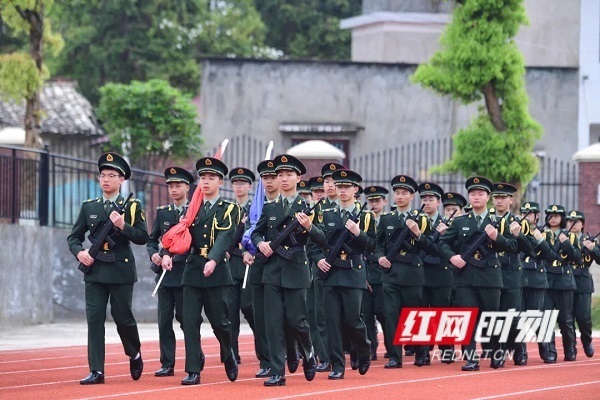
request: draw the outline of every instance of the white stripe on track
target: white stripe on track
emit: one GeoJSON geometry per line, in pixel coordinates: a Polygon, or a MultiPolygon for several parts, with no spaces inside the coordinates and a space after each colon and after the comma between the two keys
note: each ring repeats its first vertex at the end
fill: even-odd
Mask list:
{"type": "Polygon", "coordinates": [[[516,392],[502,394],[472,399],[473,400],[484,400],[495,399],[505,397],[516,396],[526,394],[530,394],[537,393],[550,390],[555,390],[569,388],[594,384],[600,384],[600,380],[596,381],[583,382],[574,384],[557,386],[547,387],[542,388],[516,392]]]}

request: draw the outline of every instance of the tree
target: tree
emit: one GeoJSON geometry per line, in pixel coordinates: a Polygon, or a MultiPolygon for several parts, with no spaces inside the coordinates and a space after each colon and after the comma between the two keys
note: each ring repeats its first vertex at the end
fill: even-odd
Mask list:
{"type": "Polygon", "coordinates": [[[49,0],[0,0],[0,14],[5,25],[13,35],[28,35],[29,53],[17,52],[0,55],[0,95],[16,101],[26,100],[26,107],[24,121],[26,135],[25,147],[40,148],[42,144],[40,132],[40,120],[41,112],[39,92],[49,75],[43,63],[45,44],[56,53],[62,49],[63,44],[61,36],[52,33],[50,22],[46,18],[46,14],[51,7],[53,2],[49,0]]]}
{"type": "MultiPolygon", "coordinates": [[[[538,169],[538,164],[533,152],[534,141],[541,136],[542,128],[530,115],[528,109],[528,98],[524,83],[525,68],[523,58],[513,40],[520,26],[528,22],[522,0],[459,0],[453,11],[452,20],[441,38],[442,50],[437,52],[428,63],[420,66],[412,77],[413,81],[466,104],[483,100],[485,104],[479,107],[479,113],[469,126],[459,131],[454,137],[454,152],[451,160],[442,165],[441,170],[449,172],[459,172],[465,175],[478,174],[484,175],[495,181],[510,182],[520,188],[531,181],[538,169]]],[[[515,197],[517,207],[521,197],[515,197]]]]}
{"type": "Polygon", "coordinates": [[[200,128],[196,120],[197,114],[195,107],[189,98],[163,80],[151,80],[147,82],[132,81],[129,85],[110,83],[100,89],[101,98],[97,112],[109,137],[111,146],[124,151],[133,163],[144,169],[161,169],[167,159],[186,159],[191,154],[199,154],[201,149],[200,128]]]}
{"type": "Polygon", "coordinates": [[[250,57],[262,49],[264,26],[250,0],[183,0],[166,2],[158,0],[62,0],[58,12],[61,23],[59,28],[66,39],[66,48],[61,57],[54,66],[56,73],[78,81],[80,90],[93,104],[97,104],[99,96],[98,88],[109,82],[129,83],[134,80],[164,79],[187,94],[194,95],[198,93],[200,82],[200,57],[210,55],[250,57]]]}
{"type": "Polygon", "coordinates": [[[361,0],[307,0],[294,2],[277,0],[253,0],[267,26],[266,44],[283,52],[285,57],[294,58],[305,58],[327,60],[346,60],[350,58],[350,47],[351,31],[340,29],[340,19],[351,17],[361,13],[361,0]]]}

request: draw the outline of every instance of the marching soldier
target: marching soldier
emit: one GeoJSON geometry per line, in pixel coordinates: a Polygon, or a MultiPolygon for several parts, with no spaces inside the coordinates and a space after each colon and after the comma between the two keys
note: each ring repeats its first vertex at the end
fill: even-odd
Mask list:
{"type": "Polygon", "coordinates": [[[305,199],[306,202],[310,204],[312,200],[311,195],[311,193],[309,181],[305,180],[302,180],[298,183],[297,188],[298,194],[305,199]]]}
{"type": "MultiPolygon", "coordinates": [[[[576,361],[576,342],[573,318],[573,302],[576,285],[570,262],[578,262],[581,255],[580,251],[573,246],[576,239],[574,234],[563,231],[566,227],[566,213],[564,207],[560,205],[554,204],[547,207],[545,211],[547,229],[541,234],[549,244],[553,254],[552,262],[546,264],[548,287],[544,296],[544,310],[559,310],[558,320],[557,320],[562,337],[564,356],[564,361],[576,361]]],[[[557,359],[557,351],[555,345],[554,333],[550,343],[542,343],[540,354],[545,363],[555,363],[557,359]]]]}
{"type": "MultiPolygon", "coordinates": [[[[514,251],[503,251],[497,254],[501,265],[503,286],[501,290],[500,303],[499,311],[506,311],[513,309],[517,311],[521,311],[522,299],[522,289],[525,284],[525,276],[520,258],[519,253],[525,254],[531,257],[535,256],[530,240],[521,232],[521,226],[514,216],[510,211],[513,201],[514,194],[517,190],[516,186],[506,183],[493,183],[492,200],[495,208],[496,218],[499,219],[499,233],[502,234],[507,231],[517,238],[518,248],[514,251]]],[[[515,340],[518,333],[517,326],[517,321],[513,320],[510,330],[507,343],[500,346],[507,352],[516,350],[515,364],[520,365],[520,354],[521,346],[517,346],[515,340]]],[[[504,364],[504,356],[499,364],[493,364],[497,367],[502,367],[504,364]]]]}
{"type": "Polygon", "coordinates": [[[580,263],[571,263],[577,287],[574,294],[573,309],[573,315],[579,329],[581,342],[586,356],[590,358],[594,356],[594,349],[592,343],[592,328],[591,305],[591,298],[594,291],[593,279],[590,271],[590,267],[593,261],[600,263],[600,250],[597,245],[597,242],[590,240],[593,238],[583,236],[585,220],[585,215],[582,211],[573,210],[567,215],[568,227],[576,237],[575,245],[581,252],[581,259],[580,263]]]}
{"type": "MultiPolygon", "coordinates": [[[[523,253],[520,255],[525,275],[525,284],[522,295],[522,310],[543,310],[544,292],[548,287],[548,283],[544,263],[549,260],[552,263],[552,254],[548,243],[543,239],[542,235],[537,226],[539,220],[540,210],[539,204],[535,202],[523,202],[520,207],[521,217],[521,231],[530,241],[535,255],[533,256],[523,253]]],[[[526,343],[520,343],[515,351],[514,359],[515,365],[527,365],[528,356],[526,343]]],[[[544,347],[540,343],[540,353],[544,347]]]]}
{"type": "MultiPolygon", "coordinates": [[[[386,335],[388,342],[393,340],[402,308],[407,307],[423,307],[423,289],[424,279],[423,262],[420,255],[422,251],[429,252],[432,248],[432,242],[423,234],[427,229],[427,218],[423,215],[418,215],[418,210],[412,210],[410,205],[418,188],[417,182],[409,176],[399,175],[392,179],[391,183],[397,210],[382,215],[377,232],[377,255],[379,264],[386,270],[383,276],[384,306],[385,307],[386,335]],[[403,230],[409,230],[410,234],[402,245],[401,250],[392,260],[387,259],[388,251],[395,245],[395,240],[403,230]]],[[[391,351],[389,355],[389,361],[384,368],[402,368],[402,346],[395,346],[390,342],[387,346],[391,351]]],[[[426,354],[424,346],[414,346],[415,356],[415,365],[422,366],[426,364],[426,354]]]]}
{"type": "MultiPolygon", "coordinates": [[[[200,385],[200,374],[204,365],[204,357],[201,350],[200,331],[202,320],[201,314],[203,309],[220,344],[220,357],[229,380],[234,382],[237,378],[238,368],[232,348],[231,327],[228,317],[228,308],[227,297],[233,281],[230,270],[227,265],[226,252],[234,238],[236,227],[241,218],[239,206],[220,198],[219,189],[229,169],[218,158],[204,157],[197,161],[196,166],[200,179],[199,186],[203,194],[203,204],[195,217],[190,230],[192,240],[190,252],[182,277],[183,295],[184,336],[186,355],[185,369],[187,376],[181,381],[182,385],[200,385]]],[[[163,257],[163,269],[172,270],[172,258],[166,253],[163,257]]]]}
{"type": "MultiPolygon", "coordinates": [[[[374,248],[370,251],[364,253],[368,286],[368,289],[363,291],[362,306],[363,317],[365,322],[368,337],[371,342],[371,361],[377,360],[377,354],[378,342],[376,320],[381,324],[384,336],[384,345],[387,346],[392,341],[386,339],[384,305],[384,298],[382,282],[383,272],[379,264],[374,248]]],[[[376,232],[379,226],[380,219],[384,209],[387,204],[386,196],[390,191],[380,186],[369,186],[364,189],[367,201],[371,212],[373,213],[376,232]]],[[[390,352],[386,346],[386,354],[390,352]]]]}
{"type": "MultiPolygon", "coordinates": [[[[482,311],[498,311],[500,304],[500,294],[502,286],[502,274],[497,254],[501,251],[517,251],[517,239],[507,230],[501,235],[496,227],[495,217],[488,212],[487,206],[492,188],[492,182],[483,177],[472,177],[466,180],[465,186],[469,194],[469,201],[473,208],[468,214],[455,218],[445,233],[439,239],[439,249],[442,259],[450,263],[460,271],[454,274],[456,305],[462,307],[477,307],[482,311]],[[465,260],[462,256],[467,248],[473,245],[482,235],[487,235],[487,243],[478,247],[473,256],[465,260]]],[[[467,362],[462,368],[463,371],[476,371],[480,369],[479,358],[476,353],[476,346],[473,334],[469,346],[463,346],[463,355],[467,362]]],[[[494,354],[499,350],[497,338],[491,337],[494,354]]],[[[492,367],[499,365],[501,360],[492,357],[492,367]]]]}
{"type": "Polygon", "coordinates": [[[139,380],[143,370],[143,362],[140,350],[141,346],[136,321],[132,312],[133,285],[137,280],[136,265],[130,243],[141,245],[147,244],[148,236],[144,210],[139,200],[135,199],[125,204],[124,214],[120,214],[114,209],[115,205],[123,206],[125,200],[120,194],[120,188],[123,182],[131,177],[131,171],[126,159],[115,153],[105,153],[98,159],[99,181],[102,192],[102,197],[84,202],[77,219],[67,240],[71,252],[79,262],[90,268],[90,272],[84,275],[85,289],[86,313],[88,329],[88,361],[90,374],[79,383],[84,385],[105,383],[104,369],[105,359],[105,325],[107,302],[111,302],[111,312],[125,352],[130,358],[130,374],[134,380],[139,380]],[[106,223],[113,223],[114,231],[103,245],[101,250],[94,259],[83,246],[86,232],[90,231],[90,238],[99,233],[101,228],[106,223]]]}
{"type": "Polygon", "coordinates": [[[375,243],[375,233],[372,214],[368,212],[358,215],[358,223],[352,220],[352,216],[356,216],[359,210],[354,201],[357,185],[363,179],[356,172],[349,170],[337,170],[332,174],[340,201],[340,209],[328,209],[318,216],[318,222],[313,225],[308,217],[302,213],[298,215],[298,221],[309,233],[311,238],[321,249],[314,253],[317,265],[323,278],[327,338],[329,345],[329,359],[332,365],[332,371],[327,378],[336,380],[343,379],[345,372],[345,359],[342,336],[343,325],[347,330],[352,348],[357,352],[359,374],[365,375],[370,365],[370,342],[367,337],[365,325],[361,318],[361,308],[362,292],[366,284],[366,273],[362,256],[362,252],[373,250],[375,243]],[[336,252],[334,260],[329,264],[326,258],[332,250],[336,252]],[[346,239],[341,249],[334,248],[340,237],[346,239]],[[350,233],[344,235],[346,230],[350,233]]]}
{"type": "MultiPolygon", "coordinates": [[[[452,271],[449,266],[441,261],[437,247],[437,242],[439,238],[447,229],[449,222],[442,219],[439,213],[439,206],[444,193],[442,188],[437,184],[433,182],[424,182],[419,185],[418,189],[422,204],[424,205],[423,210],[429,220],[429,229],[426,233],[436,245],[431,252],[425,254],[423,259],[424,267],[423,306],[428,307],[449,307],[451,304],[452,280],[452,271]]],[[[438,345],[441,352],[441,361],[444,363],[452,363],[454,350],[452,345],[438,345]]],[[[427,354],[425,365],[430,364],[429,350],[427,354]]]]}
{"type": "Polygon", "coordinates": [[[325,197],[324,185],[324,181],[322,176],[315,177],[311,177],[309,180],[310,189],[311,193],[312,204],[317,203],[320,199],[325,197]]]}
{"type": "Polygon", "coordinates": [[[265,264],[263,274],[263,282],[265,286],[265,314],[270,315],[266,320],[267,336],[271,361],[271,377],[264,382],[264,386],[282,386],[286,384],[284,361],[284,351],[285,321],[289,323],[290,331],[297,340],[300,352],[303,358],[304,377],[309,381],[313,380],[316,372],[316,361],[310,335],[310,329],[307,319],[306,292],[310,285],[310,272],[305,247],[308,236],[307,231],[293,232],[294,238],[289,237],[285,244],[274,249],[269,244],[279,236],[278,227],[282,222],[288,223],[308,205],[297,193],[296,188],[302,174],[306,172],[304,165],[293,156],[285,154],[275,157],[274,162],[280,183],[281,196],[274,202],[265,204],[260,218],[252,235],[253,244],[268,260],[265,264]]]}
{"type": "MultiPolygon", "coordinates": [[[[307,254],[311,267],[313,279],[312,286],[314,292],[316,321],[317,325],[316,330],[318,336],[318,340],[314,341],[315,347],[315,351],[319,359],[319,363],[317,367],[317,372],[330,372],[332,367],[330,363],[329,356],[330,351],[327,339],[323,282],[321,277],[317,272],[316,260],[314,253],[319,251],[313,242],[309,242],[307,248],[307,254]]],[[[321,171],[321,176],[313,178],[314,190],[311,185],[311,190],[316,193],[318,198],[325,197],[325,201],[319,205],[315,211],[315,215],[322,215],[324,210],[334,208],[339,205],[339,200],[332,176],[333,172],[340,169],[345,169],[344,166],[338,163],[327,163],[322,166],[321,171]]],[[[314,202],[319,200],[313,196],[314,202]]]]}
{"type": "Polygon", "coordinates": [[[442,196],[442,203],[444,211],[444,218],[450,222],[451,218],[455,218],[462,215],[466,212],[465,207],[467,203],[466,199],[458,193],[452,192],[445,192],[442,196]]]}
{"type": "Polygon", "coordinates": [[[234,355],[238,364],[242,363],[239,353],[240,310],[254,333],[254,322],[251,289],[242,287],[244,279],[246,267],[242,258],[242,248],[241,241],[244,230],[244,223],[248,217],[252,201],[249,197],[249,193],[255,180],[255,176],[253,172],[245,168],[235,168],[230,171],[229,176],[236,199],[236,204],[240,207],[242,215],[245,215],[246,219],[242,219],[236,230],[234,241],[230,247],[228,252],[229,256],[229,264],[234,283],[230,288],[228,300],[229,304],[229,319],[231,324],[232,340],[234,355]]]}
{"type": "MultiPolygon", "coordinates": [[[[181,255],[174,255],[173,260],[173,269],[165,273],[164,277],[158,290],[158,319],[160,358],[161,368],[155,372],[155,377],[174,376],[176,338],[173,329],[173,317],[182,325],[183,321],[182,313],[183,305],[183,289],[181,282],[186,259],[189,253],[181,255]]],[[[157,274],[156,281],[157,283],[162,272],[162,256],[159,247],[159,242],[163,234],[179,222],[187,207],[190,184],[195,181],[193,175],[181,167],[168,167],[164,172],[169,194],[174,203],[158,207],[152,229],[146,246],[151,262],[151,269],[157,274]]]]}

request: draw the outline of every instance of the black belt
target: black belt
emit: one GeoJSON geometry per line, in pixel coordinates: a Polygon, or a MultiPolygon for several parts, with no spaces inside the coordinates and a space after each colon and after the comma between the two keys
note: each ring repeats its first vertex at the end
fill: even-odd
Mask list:
{"type": "Polygon", "coordinates": [[[396,261],[404,263],[412,264],[415,259],[419,260],[419,259],[418,255],[407,253],[406,254],[398,253],[394,259],[393,261],[396,261]]]}
{"type": "Polygon", "coordinates": [[[565,273],[565,270],[560,261],[556,260],[554,260],[551,265],[547,265],[546,269],[547,273],[550,273],[556,275],[561,275],[565,273]]]}
{"type": "Polygon", "coordinates": [[[496,253],[489,253],[480,258],[476,258],[476,256],[471,257],[467,262],[478,268],[484,268],[488,266],[486,261],[493,260],[497,260],[497,256],[496,253]]]}
{"type": "Polygon", "coordinates": [[[503,252],[498,254],[498,259],[501,264],[506,265],[511,263],[515,263],[519,261],[518,255],[514,254],[511,254],[507,255],[503,252]]]}
{"type": "Polygon", "coordinates": [[[354,263],[362,263],[363,259],[361,254],[356,254],[358,255],[345,255],[344,259],[340,257],[336,258],[333,262],[333,266],[344,269],[350,269],[354,267],[354,263]]]}
{"type": "Polygon", "coordinates": [[[441,263],[440,257],[428,255],[424,257],[423,261],[427,264],[432,264],[437,265],[441,263]]]}
{"type": "Polygon", "coordinates": [[[208,258],[208,255],[211,249],[210,249],[207,247],[203,247],[201,248],[191,248],[191,253],[194,254],[199,255],[205,258],[208,258]]]}
{"type": "Polygon", "coordinates": [[[294,253],[297,252],[304,252],[305,250],[304,246],[296,246],[292,247],[284,246],[279,246],[273,251],[285,259],[289,261],[293,261],[294,259],[294,253]]]}

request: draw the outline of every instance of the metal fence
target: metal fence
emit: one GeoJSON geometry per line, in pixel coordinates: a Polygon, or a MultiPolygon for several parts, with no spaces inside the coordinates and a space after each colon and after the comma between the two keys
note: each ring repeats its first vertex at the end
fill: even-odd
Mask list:
{"type": "MultiPolygon", "coordinates": [[[[0,222],[16,224],[33,224],[38,223],[43,226],[50,226],[69,229],[74,223],[84,200],[101,196],[101,192],[97,179],[98,170],[96,161],[87,160],[51,153],[48,148],[40,150],[9,146],[0,146],[0,222]]],[[[132,168],[132,176],[123,187],[123,192],[133,192],[135,198],[140,199],[146,210],[149,224],[153,221],[157,207],[170,202],[164,176],[160,173],[132,168]]],[[[224,189],[222,195],[227,198],[232,198],[231,190],[224,189]]]]}
{"type": "MultiPolygon", "coordinates": [[[[351,168],[357,171],[366,179],[362,182],[364,186],[377,185],[388,187],[393,177],[399,174],[406,174],[419,181],[430,180],[438,183],[447,191],[465,193],[464,186],[465,178],[459,174],[434,174],[430,172],[432,167],[442,164],[451,158],[453,150],[451,138],[438,139],[421,141],[390,148],[352,158],[349,164],[351,168]]],[[[540,165],[539,172],[525,190],[523,199],[539,202],[542,207],[554,203],[563,205],[568,209],[578,209],[578,163],[548,157],[538,158],[540,165]]]]}

